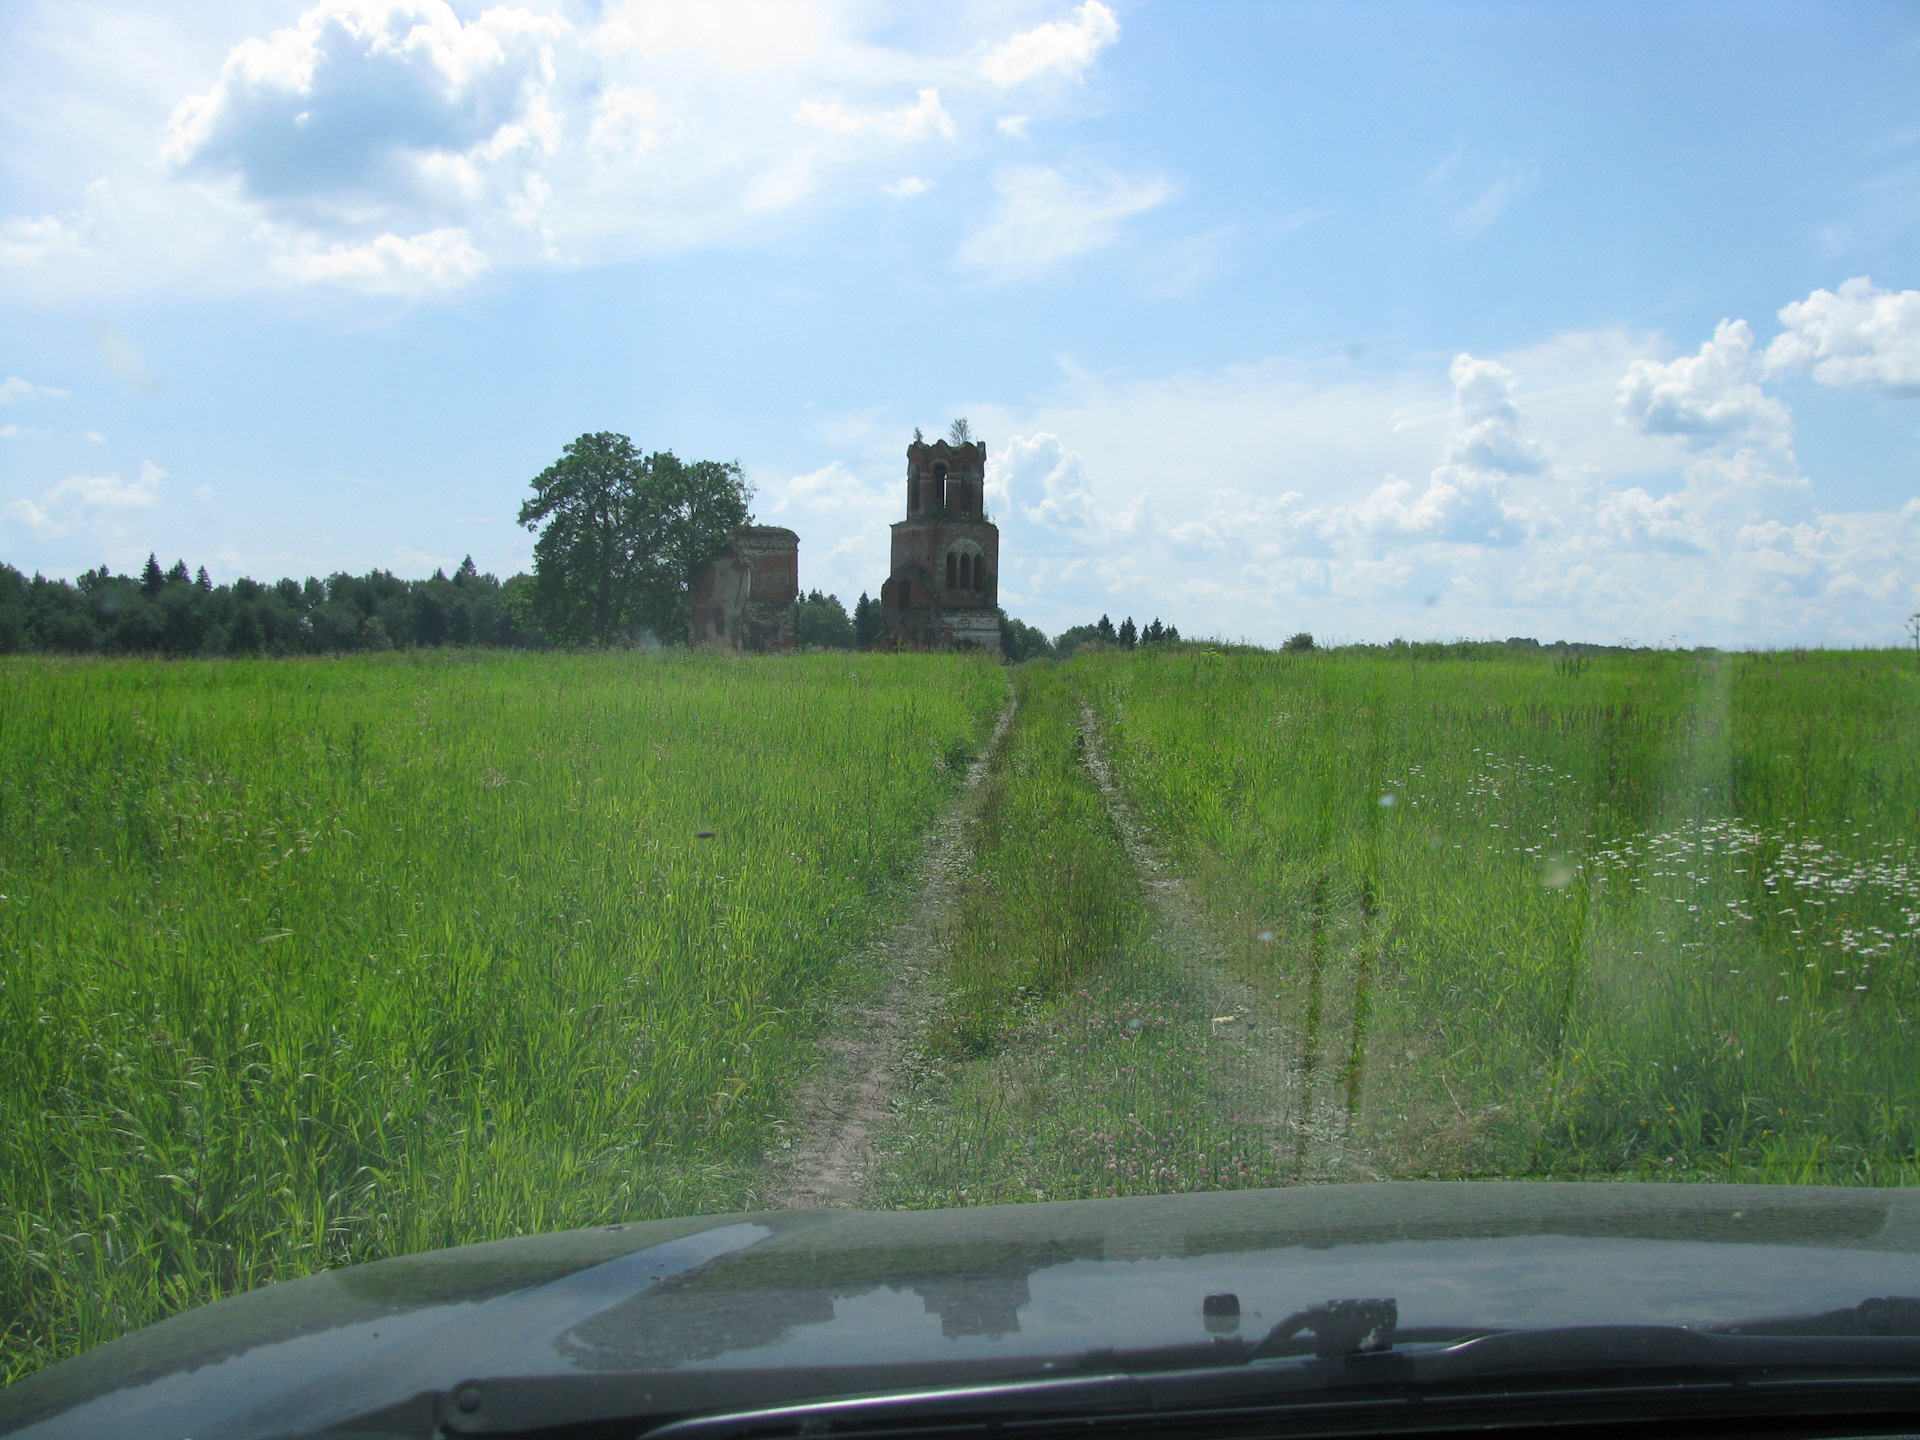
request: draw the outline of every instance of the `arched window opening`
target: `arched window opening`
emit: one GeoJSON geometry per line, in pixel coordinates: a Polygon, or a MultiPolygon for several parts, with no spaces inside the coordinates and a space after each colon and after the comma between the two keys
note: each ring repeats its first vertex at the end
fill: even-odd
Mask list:
{"type": "Polygon", "coordinates": [[[977,588],[974,569],[976,562],[975,557],[964,554],[961,558],[961,587],[970,590],[977,588]]]}
{"type": "Polygon", "coordinates": [[[936,464],[933,471],[932,500],[936,508],[944,507],[946,499],[947,467],[943,464],[936,464]]]}

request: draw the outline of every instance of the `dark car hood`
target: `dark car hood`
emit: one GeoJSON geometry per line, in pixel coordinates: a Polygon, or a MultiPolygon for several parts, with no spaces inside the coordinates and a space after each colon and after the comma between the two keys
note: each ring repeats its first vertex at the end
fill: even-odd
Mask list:
{"type": "Polygon", "coordinates": [[[1466,1182],[1351,1185],[912,1212],[798,1211],[669,1220],[486,1243],[374,1263],[276,1285],[174,1317],[0,1391],[0,1434],[250,1437],[315,1430],[382,1413],[402,1433],[469,1382],[528,1376],[599,1377],[667,1395],[679,1413],[949,1377],[1042,1375],[1091,1352],[1207,1342],[1204,1296],[1233,1292],[1250,1336],[1300,1308],[1340,1297],[1396,1297],[1402,1326],[1524,1328],[1603,1324],[1725,1325],[1756,1317],[1842,1309],[1876,1295],[1920,1295],[1920,1190],[1466,1182]]]}

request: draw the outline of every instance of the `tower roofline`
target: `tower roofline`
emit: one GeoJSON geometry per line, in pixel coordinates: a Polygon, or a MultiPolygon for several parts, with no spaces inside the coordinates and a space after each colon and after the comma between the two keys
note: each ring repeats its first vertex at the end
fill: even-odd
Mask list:
{"type": "Polygon", "coordinates": [[[908,452],[910,457],[923,453],[930,454],[937,452],[943,452],[950,455],[961,455],[976,452],[983,460],[986,452],[985,442],[977,440],[956,445],[944,438],[932,441],[917,441],[909,443],[908,452]]]}

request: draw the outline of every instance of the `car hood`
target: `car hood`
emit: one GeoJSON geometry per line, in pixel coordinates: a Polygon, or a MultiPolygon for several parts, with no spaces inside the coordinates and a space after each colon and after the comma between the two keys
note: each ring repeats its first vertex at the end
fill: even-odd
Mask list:
{"type": "Polygon", "coordinates": [[[0,1392],[0,1434],[263,1437],[345,1426],[386,1433],[422,1433],[451,1414],[457,1429],[511,1428],[480,1400],[501,1379],[551,1377],[576,1388],[600,1383],[667,1415],[911,1384],[1052,1374],[1102,1352],[1197,1344],[1238,1331],[1256,1338],[1289,1312],[1338,1298],[1394,1297],[1402,1327],[1533,1329],[1588,1325],[1723,1327],[1761,1317],[1838,1310],[1880,1295],[1920,1295],[1920,1190],[1674,1185],[1459,1182],[1365,1184],[910,1212],[795,1211],[666,1220],[491,1242],[362,1265],[271,1286],[181,1315],[100,1347],[0,1392]],[[1206,1296],[1235,1295],[1240,1316],[1202,1314],[1206,1296]]]}

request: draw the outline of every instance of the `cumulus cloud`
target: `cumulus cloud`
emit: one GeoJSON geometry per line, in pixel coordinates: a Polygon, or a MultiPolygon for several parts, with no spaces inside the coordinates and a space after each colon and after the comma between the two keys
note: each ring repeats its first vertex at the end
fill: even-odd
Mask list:
{"type": "Polygon", "coordinates": [[[160,504],[159,489],[168,472],[148,461],[143,461],[137,479],[123,483],[117,473],[101,476],[72,475],[43,493],[38,502],[24,499],[13,501],[0,511],[0,519],[29,528],[43,538],[70,533],[80,523],[106,520],[128,511],[152,509],[160,504]]]}
{"type": "MultiPolygon", "coordinates": [[[[42,129],[35,173],[106,176],[79,202],[0,217],[0,268],[18,272],[37,294],[343,284],[378,293],[433,292],[489,272],[530,265],[592,265],[738,242],[813,207],[876,202],[884,187],[945,177],[920,156],[931,145],[946,163],[979,163],[980,152],[948,148],[967,130],[986,132],[1013,107],[1036,117],[1074,101],[1060,86],[1009,90],[983,73],[1036,80],[1080,74],[1118,31],[1098,0],[1010,39],[989,6],[957,13],[937,48],[904,48],[884,15],[865,6],[749,0],[662,4],[655,0],[512,0],[467,8],[439,0],[301,0],[290,21],[195,55],[187,21],[167,22],[182,66],[214,79],[171,83],[150,52],[109,28],[89,62],[89,94],[115,96],[112,126],[42,129]],[[165,164],[150,164],[156,134],[165,164]]],[[[1105,242],[1127,205],[1153,202],[1155,190],[1083,177],[1058,186],[1056,225],[1017,207],[978,253],[1031,261],[1105,242]]],[[[75,95],[52,89],[21,104],[75,105],[75,95]]]]}
{"type": "MultiPolygon", "coordinates": [[[[1330,638],[1498,636],[1727,644],[1891,643],[1920,600],[1920,497],[1874,511],[1824,489],[1781,447],[1722,443],[1680,454],[1667,434],[1618,423],[1620,380],[1635,360],[1657,361],[1650,338],[1608,331],[1557,336],[1521,351],[1456,356],[1449,366],[1355,366],[1336,357],[1274,359],[1255,365],[1114,379],[1067,367],[1057,389],[1030,407],[1006,408],[976,398],[955,404],[990,441],[988,506],[1002,530],[1002,594],[1011,612],[1054,631],[1099,615],[1171,618],[1183,631],[1277,642],[1302,628],[1330,638]]],[[[808,575],[832,575],[850,597],[886,573],[886,522],[903,514],[897,450],[866,417],[825,440],[861,452],[864,484],[832,466],[794,483],[808,575]]]]}
{"type": "Polygon", "coordinates": [[[919,176],[906,176],[898,180],[881,186],[882,193],[898,198],[911,198],[927,192],[933,187],[934,182],[919,176]]]}
{"type": "Polygon", "coordinates": [[[1029,117],[1022,115],[1007,115],[999,118],[996,122],[996,131],[1009,138],[1023,140],[1030,138],[1028,132],[1029,117]]]}
{"type": "Polygon", "coordinates": [[[1055,434],[1040,432],[1029,437],[1013,436],[1003,450],[990,458],[986,482],[988,505],[1043,529],[1082,540],[1099,541],[1134,534],[1140,529],[1145,498],[1138,496],[1117,511],[1101,506],[1089,477],[1083,455],[1066,447],[1055,434]]]}
{"type": "Polygon", "coordinates": [[[384,234],[364,244],[306,248],[281,254],[275,262],[284,272],[301,281],[324,281],[369,293],[405,294],[462,287],[488,268],[488,258],[477,249],[465,229],[446,228],[408,237],[384,234]]]}
{"type": "Polygon", "coordinates": [[[970,267],[1002,275],[1029,273],[1107,246],[1120,237],[1125,220],[1161,205],[1174,193],[1170,182],[1159,176],[1129,177],[1105,172],[1070,176],[1048,166],[1022,166],[1005,171],[996,182],[999,204],[985,224],[965,240],[959,259],[970,267]]]}
{"type": "Polygon", "coordinates": [[[1448,374],[1455,388],[1455,416],[1448,435],[1447,460],[1452,464],[1470,466],[1483,471],[1511,475],[1537,475],[1547,464],[1540,444],[1520,434],[1520,412],[1514,398],[1514,373],[1497,362],[1462,353],[1453,360],[1448,374]]]}
{"type": "Polygon", "coordinates": [[[431,207],[446,194],[484,184],[486,172],[526,145],[550,145],[553,135],[540,103],[554,73],[545,42],[563,30],[563,22],[518,8],[496,6],[464,24],[444,0],[322,0],[286,29],[243,42],[230,53],[212,90],[184,100],[173,114],[164,155],[182,173],[235,180],[243,192],[278,216],[302,222],[333,221],[358,212],[431,207]]]}
{"type": "Polygon", "coordinates": [[[1051,21],[1015,35],[988,53],[980,71],[995,86],[1010,87],[1040,77],[1078,79],[1103,50],[1117,41],[1121,28],[1112,11],[1098,0],[1086,0],[1075,11],[1072,21],[1051,21]]]}
{"type": "Polygon", "coordinates": [[[1893,395],[1920,395],[1920,290],[1893,291],[1877,288],[1864,276],[1848,280],[1835,292],[1817,288],[1806,300],[1789,303],[1777,313],[1786,330],[1771,343],[1765,357],[1769,371],[1803,370],[1824,386],[1869,388],[1893,395]]]}
{"type": "Polygon", "coordinates": [[[67,398],[71,392],[64,389],[36,384],[14,375],[0,381],[0,404],[19,403],[35,399],[50,399],[67,398]]]}
{"type": "Polygon", "coordinates": [[[1391,475],[1358,503],[1299,511],[1288,518],[1294,537],[1311,537],[1333,552],[1356,543],[1367,550],[1398,542],[1437,542],[1464,545],[1514,545],[1529,536],[1537,521],[1512,495],[1511,478],[1538,474],[1547,466],[1542,446],[1522,434],[1512,372],[1497,362],[1460,353],[1449,366],[1455,399],[1442,459],[1422,489],[1391,475]]]}
{"type": "Polygon", "coordinates": [[[1792,420],[1787,405],[1765,394],[1755,378],[1758,372],[1752,331],[1744,320],[1722,320],[1697,354],[1666,362],[1644,359],[1634,361],[1619,386],[1618,403],[1625,420],[1645,433],[1672,436],[1695,448],[1727,444],[1787,445],[1792,437],[1792,420]]]}

